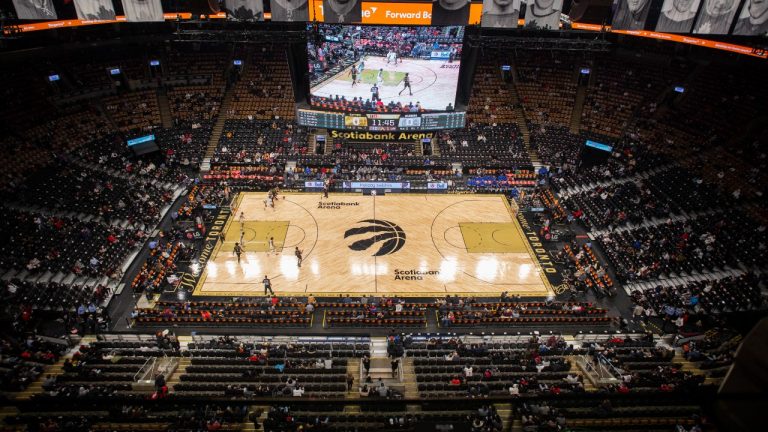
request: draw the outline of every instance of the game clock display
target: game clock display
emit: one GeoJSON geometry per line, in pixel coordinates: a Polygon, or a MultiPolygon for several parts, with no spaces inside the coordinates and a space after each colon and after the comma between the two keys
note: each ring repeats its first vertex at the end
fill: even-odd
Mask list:
{"type": "Polygon", "coordinates": [[[465,126],[465,112],[432,113],[424,114],[398,114],[388,113],[348,114],[314,110],[298,109],[298,117],[300,125],[312,127],[342,130],[391,131],[409,131],[432,130],[461,128],[465,126]]]}

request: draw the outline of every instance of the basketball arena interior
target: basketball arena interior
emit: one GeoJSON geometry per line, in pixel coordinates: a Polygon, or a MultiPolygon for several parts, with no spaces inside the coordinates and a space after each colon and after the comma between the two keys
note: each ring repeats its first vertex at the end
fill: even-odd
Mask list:
{"type": "Polygon", "coordinates": [[[0,399],[0,431],[306,431],[519,432],[590,431],[748,432],[765,430],[768,387],[768,0],[0,0],[0,399]]]}

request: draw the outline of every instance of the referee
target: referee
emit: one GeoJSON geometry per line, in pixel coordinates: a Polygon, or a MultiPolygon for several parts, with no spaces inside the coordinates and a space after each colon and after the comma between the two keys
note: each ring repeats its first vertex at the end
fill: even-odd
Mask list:
{"type": "Polygon", "coordinates": [[[265,275],[263,281],[262,280],[264,287],[264,295],[266,296],[269,291],[270,295],[275,295],[273,289],[272,291],[271,282],[267,275],[265,275]]]}

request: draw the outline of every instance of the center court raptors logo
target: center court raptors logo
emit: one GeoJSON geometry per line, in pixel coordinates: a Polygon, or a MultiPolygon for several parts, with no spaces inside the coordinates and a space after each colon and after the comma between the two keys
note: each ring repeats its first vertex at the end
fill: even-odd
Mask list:
{"type": "Polygon", "coordinates": [[[365,225],[353,228],[346,231],[343,238],[355,237],[360,239],[355,241],[348,246],[351,250],[360,251],[368,250],[373,246],[381,244],[372,256],[381,256],[395,253],[401,249],[405,244],[406,236],[401,227],[389,221],[376,219],[368,219],[357,222],[365,225]]]}

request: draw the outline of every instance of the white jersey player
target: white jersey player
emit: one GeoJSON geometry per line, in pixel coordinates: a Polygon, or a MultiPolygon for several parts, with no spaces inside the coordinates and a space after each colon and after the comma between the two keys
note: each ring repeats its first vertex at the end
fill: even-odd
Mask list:
{"type": "Polygon", "coordinates": [[[390,62],[396,65],[397,63],[397,56],[395,52],[393,51],[389,51],[387,55],[387,64],[390,64],[390,62]]]}

